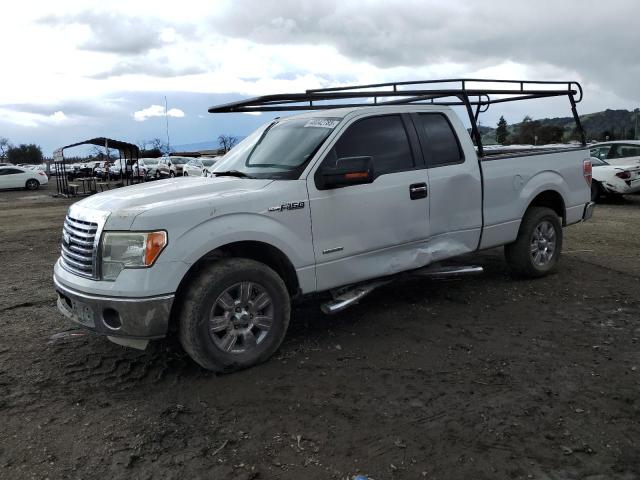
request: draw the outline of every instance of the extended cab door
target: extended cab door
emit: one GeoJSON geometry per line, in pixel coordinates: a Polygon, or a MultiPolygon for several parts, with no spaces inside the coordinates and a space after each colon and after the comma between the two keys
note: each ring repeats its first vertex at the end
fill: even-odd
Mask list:
{"type": "Polygon", "coordinates": [[[473,251],[478,247],[482,226],[482,180],[478,158],[468,133],[458,118],[452,113],[426,111],[412,114],[429,175],[430,209],[430,236],[429,248],[432,253],[432,262],[473,251]]]}
{"type": "Polygon", "coordinates": [[[415,266],[419,244],[429,236],[429,204],[427,171],[420,153],[415,130],[407,114],[388,114],[355,119],[339,137],[312,175],[307,177],[316,267],[317,289],[322,290],[399,272],[415,266]],[[347,186],[339,188],[323,189],[318,177],[324,165],[335,166],[338,160],[351,157],[373,157],[374,183],[347,186]]]}

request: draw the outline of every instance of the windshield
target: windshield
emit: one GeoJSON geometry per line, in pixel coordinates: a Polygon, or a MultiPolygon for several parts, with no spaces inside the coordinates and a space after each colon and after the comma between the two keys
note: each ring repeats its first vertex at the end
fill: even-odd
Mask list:
{"type": "Polygon", "coordinates": [[[144,163],[150,165],[154,165],[158,163],[159,159],[144,159],[144,163]]]}
{"type": "Polygon", "coordinates": [[[208,167],[212,166],[218,160],[214,159],[209,159],[211,160],[203,160],[202,162],[203,166],[208,167]]]}
{"type": "Polygon", "coordinates": [[[215,164],[214,172],[238,171],[255,178],[267,178],[290,179],[298,178],[303,169],[335,127],[339,124],[341,118],[296,118],[288,120],[275,121],[260,128],[246,138],[215,164]]]}
{"type": "Polygon", "coordinates": [[[187,163],[191,160],[193,160],[191,158],[175,157],[169,157],[169,159],[173,164],[178,165],[183,165],[187,163]]]}

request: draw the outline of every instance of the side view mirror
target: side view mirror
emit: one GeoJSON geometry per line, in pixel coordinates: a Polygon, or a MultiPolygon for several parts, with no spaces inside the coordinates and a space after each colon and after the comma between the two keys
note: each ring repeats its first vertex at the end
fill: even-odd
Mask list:
{"type": "Polygon", "coordinates": [[[321,167],[321,176],[322,189],[340,188],[346,186],[372,183],[374,179],[374,172],[372,156],[360,156],[358,157],[344,157],[337,160],[335,166],[325,166],[321,167]]]}

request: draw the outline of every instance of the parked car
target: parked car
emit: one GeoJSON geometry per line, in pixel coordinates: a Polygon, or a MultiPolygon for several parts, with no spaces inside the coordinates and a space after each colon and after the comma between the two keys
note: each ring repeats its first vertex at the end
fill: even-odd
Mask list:
{"type": "Polygon", "coordinates": [[[3,162],[0,162],[0,167],[9,166],[15,166],[11,163],[3,162]]]}
{"type": "Polygon", "coordinates": [[[28,190],[36,190],[42,185],[46,185],[48,182],[48,177],[44,172],[16,166],[0,166],[0,189],[24,188],[28,190]]]}
{"type": "Polygon", "coordinates": [[[592,201],[596,201],[602,195],[612,196],[629,194],[640,193],[640,162],[634,162],[634,157],[627,157],[625,162],[617,161],[615,165],[596,157],[592,157],[593,173],[593,179],[591,187],[591,197],[592,201]]]}
{"type": "MultiPolygon", "coordinates": [[[[152,183],[97,194],[71,205],[64,224],[62,250],[53,272],[59,311],[72,320],[122,345],[145,348],[149,340],[167,336],[171,318],[187,353],[204,368],[227,372],[265,361],[280,347],[290,320],[291,298],[326,291],[333,297],[321,306],[324,312],[335,313],[361,300],[367,293],[399,276],[465,273],[479,268],[435,267],[436,262],[503,245],[507,262],[517,275],[536,279],[555,270],[562,250],[563,227],[589,219],[595,206],[590,200],[591,164],[587,147],[484,154],[478,141],[479,156],[463,123],[449,106],[419,104],[354,106],[350,99],[345,107],[274,119],[238,143],[216,166],[213,179],[191,178],[167,181],[162,189],[152,183]]],[[[233,112],[257,105],[273,109],[278,98],[284,110],[301,95],[263,97],[209,109],[213,112],[233,112]]],[[[467,107],[470,122],[475,121],[465,88],[453,92],[467,107]]],[[[312,100],[323,95],[308,93],[312,100]]]]}
{"type": "Polygon", "coordinates": [[[640,163],[640,141],[634,140],[625,140],[621,141],[614,141],[597,143],[589,146],[591,156],[605,161],[611,165],[626,165],[634,163],[640,163]]]}
{"type": "Polygon", "coordinates": [[[172,162],[171,157],[161,157],[157,164],[155,178],[168,177],[176,177],[176,165],[172,162]]]}
{"type": "Polygon", "coordinates": [[[158,170],[158,165],[160,158],[141,158],[139,161],[145,166],[146,170],[146,174],[147,178],[154,178],[159,177],[158,170]]]}
{"type": "Polygon", "coordinates": [[[72,168],[67,170],[67,176],[68,180],[72,181],[77,178],[88,177],[92,177],[94,174],[94,168],[93,164],[89,163],[83,163],[81,164],[76,164],[72,165],[72,168]]]}
{"type": "Polygon", "coordinates": [[[169,157],[172,164],[175,168],[175,176],[182,176],[184,167],[187,163],[193,159],[193,157],[188,157],[173,156],[169,157]]]}
{"type": "Polygon", "coordinates": [[[202,161],[198,158],[193,158],[186,163],[183,168],[183,176],[203,176],[204,166],[202,161]]]}
{"type": "Polygon", "coordinates": [[[212,173],[212,168],[217,162],[219,158],[220,157],[216,157],[214,158],[207,158],[202,160],[203,166],[203,176],[207,177],[212,176],[211,171],[212,173]]]}

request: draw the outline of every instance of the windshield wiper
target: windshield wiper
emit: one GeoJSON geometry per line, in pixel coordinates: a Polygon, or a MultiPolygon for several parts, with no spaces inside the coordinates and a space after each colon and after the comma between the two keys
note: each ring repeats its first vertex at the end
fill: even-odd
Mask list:
{"type": "Polygon", "coordinates": [[[229,170],[227,171],[213,172],[211,173],[215,176],[229,176],[241,178],[255,178],[243,172],[236,170],[229,170]]]}

